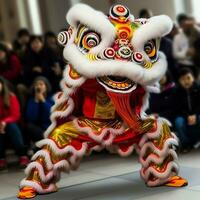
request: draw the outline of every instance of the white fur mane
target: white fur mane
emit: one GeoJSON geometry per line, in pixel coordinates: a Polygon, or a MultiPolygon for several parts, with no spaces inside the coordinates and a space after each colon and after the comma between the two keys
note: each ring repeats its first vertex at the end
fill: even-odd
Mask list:
{"type": "MultiPolygon", "coordinates": [[[[167,68],[167,63],[164,55],[160,51],[158,54],[158,60],[153,64],[152,68],[148,69],[144,68],[140,65],[134,62],[121,61],[117,60],[102,60],[92,61],[85,57],[78,49],[74,43],[75,34],[73,34],[72,37],[65,47],[64,51],[64,55],[65,59],[69,61],[72,65],[74,69],[86,78],[93,78],[105,75],[111,75],[124,76],[144,86],[153,84],[161,78],[164,74],[167,68]]],[[[75,32],[77,31],[77,25],[80,23],[86,25],[92,29],[98,32],[101,36],[101,40],[100,44],[95,47],[91,49],[89,53],[98,54],[113,44],[116,35],[116,31],[114,27],[109,20],[107,16],[100,12],[95,10],[87,5],[81,4],[77,4],[70,9],[67,15],[67,20],[69,24],[73,27],[75,32]]],[[[144,51],[144,45],[148,40],[161,37],[168,33],[172,27],[172,22],[168,16],[162,15],[160,16],[156,16],[149,19],[135,31],[131,42],[134,48],[134,51],[140,52],[147,59],[149,59],[147,55],[144,51]]]]}

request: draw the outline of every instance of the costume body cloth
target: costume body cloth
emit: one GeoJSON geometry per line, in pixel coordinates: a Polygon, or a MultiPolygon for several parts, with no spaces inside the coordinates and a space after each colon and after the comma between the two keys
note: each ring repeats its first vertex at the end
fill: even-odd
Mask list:
{"type": "Polygon", "coordinates": [[[55,104],[52,108],[51,124],[45,133],[45,138],[36,144],[41,149],[32,157],[32,161],[25,170],[26,178],[21,181],[20,186],[19,198],[30,198],[37,195],[57,191],[56,183],[59,179],[62,171],[68,172],[77,168],[83,156],[88,155],[94,150],[99,151],[103,149],[125,156],[130,155],[134,149],[137,151],[141,165],[140,175],[148,186],[166,185],[171,186],[182,186],[187,184],[186,180],[177,176],[178,172],[177,155],[174,147],[178,145],[177,137],[169,130],[169,122],[162,118],[149,117],[145,113],[148,103],[149,92],[158,90],[157,83],[165,73],[167,65],[165,57],[159,50],[159,38],[168,33],[172,27],[172,21],[166,16],[157,16],[150,19],[134,19],[127,7],[119,4],[111,7],[108,17],[84,4],[77,4],[68,11],[67,18],[71,26],[67,31],[61,32],[58,36],[59,43],[64,45],[64,56],[69,62],[64,71],[61,87],[62,91],[55,95],[55,104]],[[101,26],[92,19],[101,22],[101,26]]]}
{"type": "MultiPolygon", "coordinates": [[[[79,117],[69,118],[66,122],[53,129],[44,140],[40,141],[37,145],[43,149],[39,151],[32,158],[33,162],[26,169],[27,178],[21,182],[21,187],[26,186],[34,187],[39,193],[46,193],[56,189],[56,185],[54,183],[59,180],[61,170],[68,171],[71,169],[76,169],[81,159],[84,155],[88,154],[93,150],[99,150],[106,148],[109,150],[118,152],[121,156],[127,156],[133,152],[133,144],[137,144],[137,149],[140,155],[140,161],[142,164],[141,175],[149,185],[157,185],[157,182],[166,182],[167,179],[177,172],[178,167],[175,161],[177,157],[175,151],[169,146],[173,144],[178,145],[175,137],[170,131],[166,122],[162,121],[148,120],[146,126],[147,133],[138,135],[130,128],[124,124],[122,119],[118,115],[104,88],[95,80],[88,80],[73,96],[72,98],[76,108],[80,108],[81,113],[75,111],[75,114],[83,114],[79,117]],[[164,153],[165,157],[161,158],[164,153]]],[[[144,93],[143,89],[139,88],[137,93],[132,97],[133,99],[135,95],[143,97],[144,93]]],[[[139,113],[142,102],[137,102],[137,109],[139,113]]],[[[56,110],[62,110],[64,105],[60,104],[56,110]]],[[[141,97],[137,99],[140,101],[141,97]]]]}

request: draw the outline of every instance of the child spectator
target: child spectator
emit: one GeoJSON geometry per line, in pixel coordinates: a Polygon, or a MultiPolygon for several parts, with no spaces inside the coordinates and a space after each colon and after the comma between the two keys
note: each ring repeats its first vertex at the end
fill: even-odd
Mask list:
{"type": "Polygon", "coordinates": [[[190,147],[200,139],[199,129],[200,127],[200,94],[200,87],[197,83],[194,78],[193,72],[188,68],[182,68],[179,73],[178,80],[179,84],[175,92],[174,101],[176,116],[175,122],[175,126],[182,148],[184,151],[188,151],[190,147]]]}
{"type": "Polygon", "coordinates": [[[7,48],[4,44],[0,43],[0,76],[2,76],[6,79],[13,83],[15,83],[19,77],[21,72],[21,64],[19,58],[15,55],[10,53],[7,48]]]}
{"type": "Polygon", "coordinates": [[[174,121],[174,109],[173,111],[174,99],[175,83],[172,81],[171,76],[169,72],[167,72],[162,78],[160,81],[160,93],[152,93],[150,97],[150,102],[149,108],[151,113],[157,116],[160,116],[165,118],[172,122],[174,121]]]}
{"type": "Polygon", "coordinates": [[[44,77],[39,76],[35,79],[33,83],[33,93],[31,97],[29,98],[26,110],[25,119],[27,123],[27,132],[29,135],[31,141],[35,142],[39,140],[43,139],[43,133],[50,124],[50,111],[52,104],[53,106],[53,101],[50,95],[51,87],[51,86],[48,80],[44,77]]]}
{"type": "Polygon", "coordinates": [[[0,170],[4,170],[7,166],[5,156],[5,141],[7,137],[9,138],[15,149],[17,154],[20,156],[19,161],[20,167],[26,167],[29,161],[27,156],[26,155],[26,148],[23,141],[22,134],[17,124],[17,122],[20,118],[20,110],[18,101],[15,95],[10,92],[7,86],[5,79],[2,77],[0,77],[0,129],[0,170]]]}
{"type": "Polygon", "coordinates": [[[35,78],[35,77],[43,75],[45,75],[45,63],[46,61],[44,57],[43,44],[42,38],[39,36],[31,36],[28,49],[25,55],[24,62],[23,61],[24,69],[24,79],[25,85],[30,86],[30,85],[35,78]]]}

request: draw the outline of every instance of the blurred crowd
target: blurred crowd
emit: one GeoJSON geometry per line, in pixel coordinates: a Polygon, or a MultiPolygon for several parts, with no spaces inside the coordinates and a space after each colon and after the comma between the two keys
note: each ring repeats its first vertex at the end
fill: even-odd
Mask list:
{"type": "MultiPolygon", "coordinates": [[[[19,158],[19,166],[23,168],[29,163],[28,153],[28,149],[37,150],[35,143],[43,138],[43,133],[50,123],[50,110],[53,103],[52,97],[59,89],[59,84],[65,64],[62,54],[62,49],[57,43],[56,35],[52,32],[45,33],[44,36],[31,35],[27,29],[20,29],[17,34],[15,41],[11,44],[0,42],[0,170],[4,170],[7,166],[6,157],[6,148],[14,148],[19,158]]],[[[196,22],[194,17],[184,14],[177,15],[177,23],[175,23],[171,32],[166,36],[161,39],[160,50],[165,53],[168,63],[168,70],[160,81],[160,94],[153,93],[150,97],[150,103],[148,113],[156,117],[159,116],[166,118],[171,122],[172,128],[179,138],[182,152],[187,152],[192,148],[199,146],[200,138],[200,87],[199,83],[200,79],[200,25],[196,22]]],[[[152,16],[152,12],[146,9],[142,9],[139,14],[139,18],[148,18],[152,16]]]]}
{"type": "MultiPolygon", "coordinates": [[[[161,38],[160,49],[166,56],[168,63],[168,70],[160,81],[160,94],[154,94],[156,93],[150,95],[150,103],[148,113],[156,116],[160,116],[166,118],[171,122],[173,131],[175,132],[179,139],[180,143],[180,151],[187,153],[189,151],[193,148],[198,148],[200,145],[200,24],[197,23],[194,17],[186,14],[179,14],[171,32],[165,37],[161,38]]],[[[148,18],[152,16],[152,12],[144,8],[139,14],[141,18],[148,18]]]]}
{"type": "Polygon", "coordinates": [[[11,44],[0,42],[0,170],[4,170],[7,166],[6,157],[6,147],[14,148],[19,158],[19,166],[23,168],[28,164],[29,160],[27,153],[29,149],[36,151],[35,143],[39,140],[43,139],[43,134],[45,130],[50,124],[50,109],[54,102],[52,97],[59,89],[59,83],[62,77],[62,73],[65,63],[63,59],[61,47],[57,43],[57,36],[52,32],[48,32],[43,36],[31,35],[27,29],[22,29],[18,31],[15,41],[11,44]]]}

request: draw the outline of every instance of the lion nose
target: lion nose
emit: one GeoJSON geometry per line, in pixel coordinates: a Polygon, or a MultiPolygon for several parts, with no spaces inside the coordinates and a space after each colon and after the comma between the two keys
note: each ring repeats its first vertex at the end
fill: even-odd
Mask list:
{"type": "Polygon", "coordinates": [[[131,57],[132,52],[130,48],[127,46],[123,46],[121,47],[120,47],[116,53],[117,58],[120,57],[122,59],[130,59],[131,57]]]}

